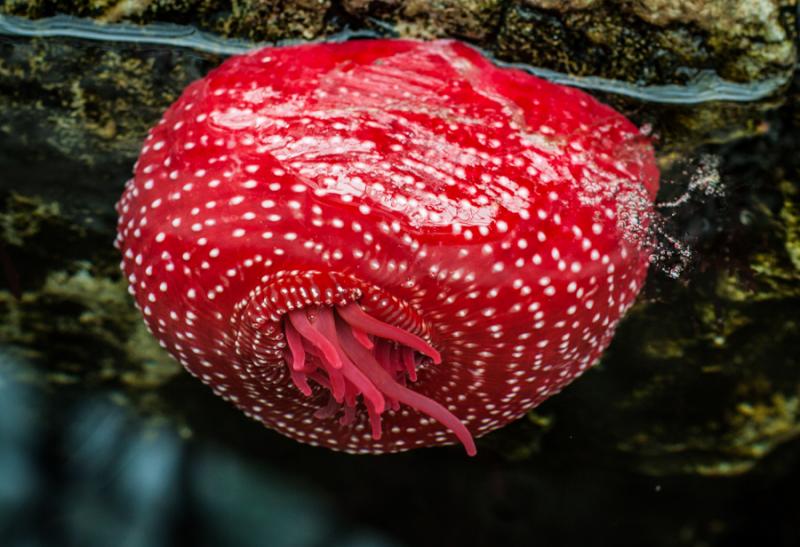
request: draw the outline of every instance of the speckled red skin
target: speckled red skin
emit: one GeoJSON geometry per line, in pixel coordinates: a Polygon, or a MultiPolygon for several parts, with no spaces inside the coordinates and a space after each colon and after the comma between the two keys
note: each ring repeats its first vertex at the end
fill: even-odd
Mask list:
{"type": "Polygon", "coordinates": [[[659,178],[650,144],[625,117],[578,90],[552,84],[518,70],[498,68],[467,45],[452,41],[375,40],[269,48],[232,58],[204,78],[191,84],[150,132],[119,206],[119,246],[124,256],[122,267],[149,329],[172,355],[216,392],[265,425],[302,442],[353,452],[381,453],[455,442],[452,434],[438,423],[406,407],[383,414],[383,437],[373,440],[363,407],[352,424],[312,416],[327,401],[326,390],[315,385],[312,397],[304,397],[289,378],[280,320],[287,308],[357,300],[368,313],[427,339],[442,355],[442,365],[423,364],[410,388],[448,407],[476,437],[507,424],[554,394],[597,361],[645,279],[650,251],[646,231],[659,178]],[[301,291],[312,286],[339,291],[317,297],[301,291]]]}

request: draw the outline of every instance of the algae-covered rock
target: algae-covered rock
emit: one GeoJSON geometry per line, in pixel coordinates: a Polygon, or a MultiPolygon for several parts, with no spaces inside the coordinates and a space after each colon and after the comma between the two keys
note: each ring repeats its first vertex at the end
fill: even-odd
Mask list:
{"type": "Polygon", "coordinates": [[[374,0],[343,0],[342,5],[349,14],[368,24],[385,26],[390,23],[399,35],[409,37],[430,38],[441,37],[460,38],[483,43],[490,42],[499,27],[505,3],[501,0],[443,0],[432,2],[421,0],[404,0],[396,1],[374,0]]]}
{"type": "Polygon", "coordinates": [[[113,22],[128,21],[138,23],[147,23],[156,21],[196,25],[201,28],[231,36],[260,40],[274,40],[290,38],[313,38],[328,29],[329,21],[328,15],[332,2],[328,0],[201,0],[134,0],[125,2],[102,0],[65,1],[61,0],[3,0],[0,4],[0,12],[34,18],[48,17],[58,14],[66,14],[90,18],[103,22],[113,22]]]}
{"type": "Polygon", "coordinates": [[[754,2],[747,0],[646,0],[635,2],[609,0],[554,2],[550,0],[519,0],[510,2],[497,41],[497,50],[503,58],[556,68],[570,73],[600,75],[648,83],[685,80],[698,70],[711,69],[726,79],[747,82],[777,76],[787,79],[791,76],[796,61],[794,20],[796,8],[795,1],[773,0],[754,2]],[[540,47],[543,41],[550,47],[540,47]]]}
{"type": "Polygon", "coordinates": [[[800,162],[794,153],[798,133],[790,107],[763,122],[773,127],[770,133],[716,150],[721,155],[720,174],[724,194],[687,207],[685,220],[694,223],[693,247],[694,265],[679,284],[652,277],[649,294],[623,326],[606,361],[608,368],[619,367],[613,374],[636,379],[619,398],[617,431],[624,432],[619,447],[638,454],[643,467],[654,473],[684,472],[710,474],[741,473],[779,445],[800,435],[800,264],[797,260],[797,228],[800,203],[800,162]]]}
{"type": "MultiPolygon", "coordinates": [[[[796,40],[796,2],[776,0],[757,2],[746,0],[659,0],[636,2],[609,0],[579,0],[568,2],[555,2],[548,0],[517,0],[509,2],[495,42],[490,46],[499,59],[553,69],[570,74],[604,78],[636,84],[630,91],[620,90],[622,95],[635,96],[633,102],[614,96],[606,98],[626,112],[637,112],[640,98],[662,104],[651,108],[640,121],[651,122],[665,146],[685,151],[702,142],[727,142],[746,135],[758,134],[762,117],[782,103],[782,95],[791,80],[797,59],[796,40]],[[692,93],[697,97],[707,94],[722,101],[701,101],[688,108],[692,93]],[[684,96],[680,88],[693,90],[684,96]]],[[[585,81],[577,84],[596,89],[606,87],[602,82],[585,81]]]]}
{"type": "Polygon", "coordinates": [[[705,297],[706,301],[679,313],[674,309],[683,305],[677,298],[645,307],[630,317],[607,360],[606,372],[616,378],[627,375],[623,391],[613,406],[615,431],[621,450],[635,455],[641,469],[654,474],[691,473],[726,475],[746,471],[760,459],[783,443],[800,435],[800,375],[796,356],[800,355],[800,323],[797,316],[797,301],[784,301],[779,305],[722,303],[688,290],[680,296],[692,298],[705,297]]]}
{"type": "Polygon", "coordinates": [[[87,393],[113,390],[117,402],[135,407],[153,416],[163,416],[165,403],[155,394],[181,372],[179,365],[162,350],[146,330],[137,310],[132,308],[125,284],[115,270],[116,254],[108,249],[107,233],[99,237],[95,228],[64,216],[57,202],[44,202],[37,198],[9,194],[0,208],[0,260],[4,268],[0,277],[0,345],[37,364],[37,369],[14,369],[15,374],[22,374],[25,380],[42,387],[67,388],[87,393]]]}
{"type": "Polygon", "coordinates": [[[0,12],[37,19],[62,13],[109,22],[128,21],[143,23],[154,21],[188,23],[229,36],[259,40],[315,37],[349,26],[393,27],[400,35],[426,37],[458,37],[475,41],[498,53],[502,58],[555,69],[574,74],[602,76],[643,83],[685,81],[699,70],[710,69],[729,80],[744,82],[774,77],[789,78],[795,66],[795,0],[645,0],[634,2],[619,0],[575,0],[561,3],[551,0],[442,0],[434,2],[415,0],[316,0],[289,1],[285,0],[144,0],[124,2],[97,0],[67,2],[60,0],[2,0],[0,12]]]}
{"type": "MultiPolygon", "coordinates": [[[[0,132],[6,135],[8,143],[0,153],[11,154],[14,148],[25,149],[26,153],[48,154],[50,148],[59,155],[78,160],[87,165],[106,164],[135,158],[147,129],[158,120],[166,105],[175,100],[184,87],[221,61],[221,57],[202,53],[189,54],[163,48],[156,52],[134,44],[109,46],[104,44],[79,41],[20,40],[0,42],[0,77],[3,87],[0,117],[0,132]]],[[[77,179],[76,184],[93,184],[77,179]]]]}

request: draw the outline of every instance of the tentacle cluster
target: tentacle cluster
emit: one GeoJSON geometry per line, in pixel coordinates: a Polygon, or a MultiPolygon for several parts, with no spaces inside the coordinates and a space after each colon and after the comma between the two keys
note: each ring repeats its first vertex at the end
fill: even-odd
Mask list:
{"type": "Polygon", "coordinates": [[[388,410],[398,410],[401,403],[417,410],[440,422],[454,433],[470,455],[475,455],[476,447],[469,431],[455,416],[439,403],[414,391],[407,386],[407,380],[417,381],[416,366],[425,355],[436,364],[442,363],[439,352],[422,339],[407,331],[379,320],[366,313],[356,301],[345,305],[309,307],[288,312],[284,321],[284,329],[287,345],[286,358],[294,385],[306,396],[313,395],[309,380],[330,391],[329,403],[315,414],[318,419],[332,418],[341,408],[344,412],[339,422],[345,425],[352,423],[355,419],[360,397],[368,413],[374,440],[382,438],[381,415],[388,410]]]}

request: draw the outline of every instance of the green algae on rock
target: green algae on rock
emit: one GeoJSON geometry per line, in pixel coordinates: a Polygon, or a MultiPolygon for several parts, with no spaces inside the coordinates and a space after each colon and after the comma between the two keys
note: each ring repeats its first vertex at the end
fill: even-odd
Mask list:
{"type": "Polygon", "coordinates": [[[766,0],[758,2],[747,0],[646,0],[634,3],[621,0],[579,0],[563,2],[548,0],[485,0],[425,2],[418,0],[379,1],[375,0],[343,0],[340,6],[328,0],[244,0],[232,3],[224,0],[175,0],[116,2],[97,0],[66,2],[58,0],[2,0],[0,13],[37,18],[63,13],[109,22],[149,23],[154,21],[195,24],[200,28],[228,36],[257,40],[306,39],[328,35],[345,27],[393,28],[403,37],[458,37],[472,40],[505,59],[577,74],[587,74],[647,83],[683,82],[697,70],[712,68],[723,78],[743,82],[778,76],[786,79],[793,72],[795,60],[795,0],[766,0]]]}
{"type": "Polygon", "coordinates": [[[793,119],[792,102],[779,114],[764,121],[773,127],[769,133],[718,149],[723,154],[721,170],[728,194],[722,201],[704,240],[696,242],[696,266],[682,288],[651,286],[655,300],[637,310],[620,332],[619,357],[623,363],[637,363],[627,371],[635,380],[618,405],[622,413],[619,417],[620,447],[643,457],[641,466],[652,473],[676,473],[729,474],[747,471],[760,459],[785,442],[800,435],[800,417],[797,410],[800,397],[800,266],[796,260],[800,172],[794,150],[798,128],[782,120],[793,119]],[[648,416],[647,422],[632,427],[634,414],[648,416]]]}
{"type": "Polygon", "coordinates": [[[390,2],[379,0],[343,0],[342,4],[347,13],[370,25],[384,28],[390,24],[400,36],[422,38],[455,37],[475,41],[484,44],[490,41],[499,28],[506,2],[502,0],[446,0],[433,3],[423,0],[405,0],[390,2]]]}
{"type": "Polygon", "coordinates": [[[124,283],[116,276],[115,255],[107,252],[107,235],[98,235],[98,224],[88,223],[81,213],[73,211],[73,216],[65,215],[58,201],[45,202],[38,198],[12,193],[7,195],[0,206],[0,260],[4,267],[0,272],[0,344],[24,357],[24,361],[35,363],[36,368],[16,367],[11,373],[39,386],[65,386],[84,393],[108,389],[115,393],[114,400],[139,409],[150,415],[164,415],[165,404],[154,394],[169,384],[180,368],[153,342],[135,311],[131,309],[124,283]]]}
{"type": "Polygon", "coordinates": [[[724,78],[736,81],[751,81],[777,75],[786,79],[793,73],[797,52],[793,46],[796,3],[792,1],[771,0],[762,2],[709,0],[698,2],[679,0],[649,0],[633,3],[617,0],[592,0],[568,2],[555,2],[551,0],[512,0],[497,39],[497,50],[501,57],[580,74],[586,73],[645,82],[683,81],[694,71],[711,67],[724,78]]]}

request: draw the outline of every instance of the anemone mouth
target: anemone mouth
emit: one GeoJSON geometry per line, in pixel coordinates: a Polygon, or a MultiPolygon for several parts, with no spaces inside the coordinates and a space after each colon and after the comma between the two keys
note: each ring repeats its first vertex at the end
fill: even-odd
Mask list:
{"type": "Polygon", "coordinates": [[[328,403],[314,414],[319,419],[330,419],[341,411],[340,424],[345,425],[353,423],[361,404],[367,408],[373,439],[378,440],[382,437],[381,417],[384,412],[399,409],[402,403],[433,418],[449,429],[464,446],[469,455],[475,455],[476,449],[471,434],[460,420],[439,403],[414,391],[408,384],[417,380],[416,368],[424,358],[436,364],[442,363],[439,352],[421,338],[406,330],[382,321],[365,312],[357,301],[334,305],[316,305],[288,311],[282,321],[286,345],[284,356],[294,384],[305,396],[313,396],[309,380],[329,391],[328,403]]]}
{"type": "Polygon", "coordinates": [[[327,401],[314,413],[317,419],[331,419],[339,415],[341,425],[353,424],[360,413],[368,414],[374,440],[382,437],[381,416],[405,405],[431,417],[450,430],[472,456],[476,451],[473,438],[463,423],[441,404],[415,391],[418,367],[442,361],[439,352],[425,340],[431,332],[431,326],[411,303],[378,286],[341,272],[310,270],[284,270],[261,278],[261,283],[235,304],[231,318],[234,334],[230,340],[243,372],[259,382],[267,390],[290,379],[294,387],[304,396],[317,398],[324,390],[329,393],[327,401]]]}

